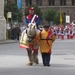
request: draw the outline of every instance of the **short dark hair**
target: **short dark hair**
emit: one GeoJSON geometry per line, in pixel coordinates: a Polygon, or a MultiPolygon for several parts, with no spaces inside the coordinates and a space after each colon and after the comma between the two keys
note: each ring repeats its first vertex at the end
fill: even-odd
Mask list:
{"type": "Polygon", "coordinates": [[[45,24],[44,27],[45,28],[49,28],[49,25],[45,24]]]}

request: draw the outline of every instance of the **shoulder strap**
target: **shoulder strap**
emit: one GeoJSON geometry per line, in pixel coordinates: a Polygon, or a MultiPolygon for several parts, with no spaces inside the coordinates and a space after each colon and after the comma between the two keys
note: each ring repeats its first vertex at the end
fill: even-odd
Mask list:
{"type": "Polygon", "coordinates": [[[47,38],[50,38],[52,35],[52,31],[51,29],[48,33],[47,38]]]}
{"type": "Polygon", "coordinates": [[[34,23],[35,17],[36,19],[36,14],[35,14],[32,19],[31,22],[32,23],[34,23]]]}

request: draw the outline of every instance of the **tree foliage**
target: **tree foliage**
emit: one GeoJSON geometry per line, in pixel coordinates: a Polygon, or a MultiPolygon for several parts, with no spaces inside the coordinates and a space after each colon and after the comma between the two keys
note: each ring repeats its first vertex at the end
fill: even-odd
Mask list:
{"type": "MultiPolygon", "coordinates": [[[[60,12],[56,12],[55,23],[58,24],[60,23],[60,12]]],[[[66,22],[65,21],[65,15],[61,13],[62,17],[62,21],[63,19],[62,23],[66,22]]]]}
{"type": "MultiPolygon", "coordinates": [[[[51,22],[56,23],[54,24],[59,24],[60,22],[60,12],[56,11],[53,9],[49,9],[45,11],[44,15],[44,19],[50,23],[51,22]]],[[[65,21],[65,17],[62,13],[62,18],[64,24],[65,21]]]]}
{"type": "Polygon", "coordinates": [[[44,19],[49,22],[53,21],[54,23],[56,14],[55,10],[51,9],[50,9],[46,10],[46,12],[44,14],[44,19]]]}
{"type": "Polygon", "coordinates": [[[18,22],[22,22],[22,14],[18,9],[16,4],[12,2],[12,3],[5,4],[4,9],[4,14],[6,19],[8,17],[6,16],[8,12],[12,12],[12,20],[14,21],[18,20],[18,22]]]}

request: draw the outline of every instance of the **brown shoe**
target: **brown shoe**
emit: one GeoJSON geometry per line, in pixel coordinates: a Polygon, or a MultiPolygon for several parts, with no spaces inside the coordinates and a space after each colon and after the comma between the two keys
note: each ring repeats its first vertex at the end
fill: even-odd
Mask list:
{"type": "Polygon", "coordinates": [[[32,66],[34,64],[32,63],[27,63],[28,66],[32,66]]]}
{"type": "Polygon", "coordinates": [[[34,64],[39,64],[38,60],[37,62],[34,62],[34,64]]]}

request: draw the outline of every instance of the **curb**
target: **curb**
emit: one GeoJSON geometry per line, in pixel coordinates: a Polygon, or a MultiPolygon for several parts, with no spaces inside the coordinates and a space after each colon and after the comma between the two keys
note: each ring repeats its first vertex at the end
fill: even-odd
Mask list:
{"type": "Polygon", "coordinates": [[[14,40],[4,40],[2,41],[1,39],[0,44],[7,44],[14,43],[18,43],[20,41],[14,40]]]}

